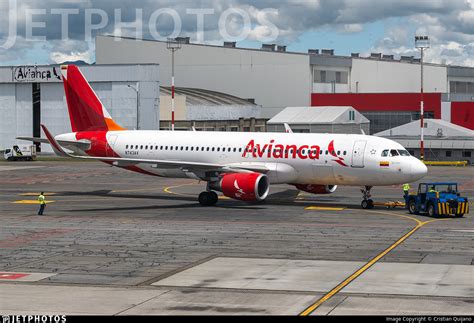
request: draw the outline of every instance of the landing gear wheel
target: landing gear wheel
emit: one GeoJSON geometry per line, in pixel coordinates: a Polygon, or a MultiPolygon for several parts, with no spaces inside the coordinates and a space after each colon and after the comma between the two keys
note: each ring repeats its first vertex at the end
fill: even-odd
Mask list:
{"type": "Polygon", "coordinates": [[[369,199],[367,200],[369,208],[370,209],[374,208],[374,201],[371,199],[369,199]]]}
{"type": "Polygon", "coordinates": [[[203,206],[212,206],[216,204],[218,200],[218,197],[216,193],[212,191],[206,191],[200,193],[198,199],[199,203],[203,206]]]}
{"type": "Polygon", "coordinates": [[[364,209],[372,209],[374,206],[373,200],[369,199],[368,200],[364,199],[361,203],[361,207],[364,209]]]}
{"type": "Polygon", "coordinates": [[[367,200],[363,200],[361,203],[361,207],[364,209],[368,209],[368,202],[367,200]]]}
{"type": "Polygon", "coordinates": [[[361,207],[364,209],[371,209],[374,207],[374,203],[372,199],[370,199],[371,196],[370,191],[372,187],[373,186],[366,186],[361,190],[362,196],[363,194],[363,199],[361,203],[361,207]]]}

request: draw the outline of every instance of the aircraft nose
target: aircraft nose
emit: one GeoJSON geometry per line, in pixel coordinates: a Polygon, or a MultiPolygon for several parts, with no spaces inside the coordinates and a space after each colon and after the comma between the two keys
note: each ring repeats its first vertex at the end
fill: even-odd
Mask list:
{"type": "Polygon", "coordinates": [[[420,179],[427,175],[428,170],[425,164],[419,160],[416,160],[411,166],[411,176],[413,181],[419,180],[420,179]]]}

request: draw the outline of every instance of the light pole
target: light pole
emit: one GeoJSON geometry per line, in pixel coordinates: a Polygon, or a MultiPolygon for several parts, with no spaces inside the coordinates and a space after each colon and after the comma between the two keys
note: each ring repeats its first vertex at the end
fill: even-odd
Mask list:
{"type": "Polygon", "coordinates": [[[428,36],[415,36],[415,47],[421,51],[421,57],[420,61],[421,69],[421,80],[420,103],[420,128],[421,126],[420,135],[420,158],[423,162],[424,158],[424,101],[423,78],[423,58],[424,50],[430,47],[429,39],[428,36]]]}
{"type": "Polygon", "coordinates": [[[175,39],[168,38],[167,43],[167,49],[172,51],[172,75],[171,86],[172,96],[171,109],[171,113],[172,131],[174,131],[175,121],[175,103],[174,99],[175,95],[175,90],[174,69],[174,56],[175,52],[181,48],[181,44],[180,42],[175,40],[175,39]]]}
{"type": "Polygon", "coordinates": [[[127,86],[132,89],[136,92],[136,108],[137,122],[136,129],[139,130],[139,123],[140,117],[139,108],[140,104],[139,95],[139,84],[137,81],[136,86],[130,85],[127,86]]]}

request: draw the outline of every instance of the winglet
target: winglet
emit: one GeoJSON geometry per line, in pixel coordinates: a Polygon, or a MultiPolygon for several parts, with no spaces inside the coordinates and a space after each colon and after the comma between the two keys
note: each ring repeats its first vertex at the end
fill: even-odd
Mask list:
{"type": "Polygon", "coordinates": [[[66,157],[70,157],[70,155],[64,151],[46,127],[42,123],[41,126],[52,148],[56,155],[66,157]]]}
{"type": "Polygon", "coordinates": [[[288,123],[284,123],[285,131],[287,133],[293,133],[292,129],[291,128],[288,123]]]}

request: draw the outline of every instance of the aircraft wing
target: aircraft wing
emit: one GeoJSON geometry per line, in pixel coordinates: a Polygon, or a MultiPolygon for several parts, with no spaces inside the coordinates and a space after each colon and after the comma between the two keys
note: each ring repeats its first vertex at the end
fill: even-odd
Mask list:
{"type": "Polygon", "coordinates": [[[60,156],[83,159],[96,160],[107,162],[111,162],[112,165],[120,167],[124,167],[139,164],[148,164],[155,165],[156,168],[178,168],[183,170],[204,171],[233,172],[247,172],[249,171],[267,173],[269,169],[262,165],[240,163],[240,164],[225,165],[219,164],[206,163],[182,161],[159,160],[149,159],[136,159],[132,158],[110,157],[81,156],[67,153],[55,139],[49,131],[43,124],[41,126],[47,137],[48,142],[52,147],[55,153],[60,156]]]}
{"type": "Polygon", "coordinates": [[[269,169],[262,165],[231,164],[231,165],[196,162],[163,160],[147,159],[121,158],[122,157],[102,157],[80,156],[68,154],[69,157],[76,158],[102,161],[107,162],[111,162],[112,165],[122,167],[138,164],[150,164],[155,166],[155,168],[179,168],[185,170],[215,171],[222,172],[245,172],[249,171],[265,173],[269,171],[269,169]]]}

